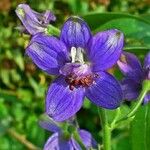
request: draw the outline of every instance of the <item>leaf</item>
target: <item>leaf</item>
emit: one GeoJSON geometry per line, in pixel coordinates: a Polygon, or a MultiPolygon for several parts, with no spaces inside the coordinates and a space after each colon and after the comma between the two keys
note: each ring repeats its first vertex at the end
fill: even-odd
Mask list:
{"type": "MultiPolygon", "coordinates": [[[[127,105],[121,105],[119,109],[120,109],[118,115],[117,119],[118,118],[117,120],[121,119],[122,117],[128,113],[130,109],[129,108],[127,105]]],[[[109,123],[111,123],[114,119],[116,116],[118,110],[116,109],[112,110],[108,110],[106,111],[108,118],[109,123]]]]}
{"type": "Polygon", "coordinates": [[[31,141],[32,141],[37,145],[41,147],[45,140],[45,133],[44,129],[40,128],[38,124],[38,120],[36,116],[34,114],[30,114],[30,116],[28,116],[26,122],[26,126],[27,138],[31,141]]]}
{"type": "Polygon", "coordinates": [[[14,61],[16,62],[16,63],[23,72],[24,69],[24,59],[22,55],[20,54],[22,53],[17,53],[17,56],[14,61]]]}
{"type": "MultiPolygon", "coordinates": [[[[93,12],[95,13],[89,13],[85,15],[82,16],[89,25],[92,31],[98,28],[108,22],[116,19],[120,19],[129,18],[137,20],[141,22],[149,23],[150,25],[150,22],[147,20],[141,18],[134,15],[132,15],[125,13],[112,13],[114,12],[108,13],[110,12],[104,13],[97,13],[93,12]]],[[[126,24],[123,25],[126,26],[126,24]]]]}
{"type": "Polygon", "coordinates": [[[121,18],[119,19],[115,19],[111,21],[110,21],[105,24],[101,26],[97,29],[95,30],[98,31],[105,30],[115,28],[120,30],[124,33],[126,37],[131,39],[131,40],[127,43],[131,45],[133,43],[132,39],[135,39],[140,43],[137,44],[145,46],[150,46],[150,42],[149,44],[150,38],[150,26],[149,24],[142,21],[136,20],[137,19],[127,18],[121,18]]]}
{"type": "Polygon", "coordinates": [[[90,26],[91,28],[94,33],[105,30],[112,29],[118,29],[122,31],[125,35],[126,43],[126,45],[130,46],[141,46],[150,47],[150,22],[146,20],[136,16],[127,14],[119,13],[92,13],[84,16],[83,17],[87,22],[90,26]],[[134,42],[134,45],[133,44],[134,42]]]}
{"type": "Polygon", "coordinates": [[[132,122],[131,127],[131,137],[130,135],[132,146],[132,150],[148,150],[150,146],[150,104],[148,105],[146,105],[140,108],[138,112],[136,114],[135,118],[132,122]]]}
{"type": "Polygon", "coordinates": [[[116,137],[114,140],[113,145],[112,143],[113,150],[131,150],[131,146],[130,142],[129,135],[125,133],[122,133],[117,136],[116,137]]]}
{"type": "Polygon", "coordinates": [[[70,8],[74,14],[85,13],[88,11],[88,3],[84,2],[86,1],[76,0],[70,0],[72,1],[67,1],[69,6],[70,6],[70,8]]]}

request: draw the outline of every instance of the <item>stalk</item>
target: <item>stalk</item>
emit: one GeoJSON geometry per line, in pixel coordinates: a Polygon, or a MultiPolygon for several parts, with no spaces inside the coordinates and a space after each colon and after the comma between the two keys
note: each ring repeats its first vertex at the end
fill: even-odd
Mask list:
{"type": "Polygon", "coordinates": [[[108,120],[106,112],[106,110],[102,108],[98,108],[99,114],[101,121],[103,136],[103,144],[104,150],[111,150],[111,128],[109,126],[108,120]]]}

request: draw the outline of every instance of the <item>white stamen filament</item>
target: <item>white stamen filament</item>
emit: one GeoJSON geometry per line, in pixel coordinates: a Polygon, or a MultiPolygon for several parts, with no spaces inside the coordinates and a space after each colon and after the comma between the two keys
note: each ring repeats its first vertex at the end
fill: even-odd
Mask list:
{"type": "Polygon", "coordinates": [[[79,48],[72,47],[71,49],[71,53],[72,63],[79,62],[80,63],[84,63],[83,50],[82,48],[78,47],[79,48]]]}

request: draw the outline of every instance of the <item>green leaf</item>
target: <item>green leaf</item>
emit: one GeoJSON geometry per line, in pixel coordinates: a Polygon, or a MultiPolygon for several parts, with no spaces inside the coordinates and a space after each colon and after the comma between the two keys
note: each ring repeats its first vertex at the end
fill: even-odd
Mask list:
{"type": "Polygon", "coordinates": [[[142,106],[136,114],[135,118],[132,122],[131,127],[131,136],[132,150],[148,150],[150,146],[150,105],[144,105],[146,106],[142,106]]]}
{"type": "Polygon", "coordinates": [[[33,96],[31,90],[25,89],[20,89],[22,88],[18,89],[17,94],[18,92],[18,98],[22,100],[25,104],[30,104],[30,103],[32,100],[33,96]]]}
{"type": "Polygon", "coordinates": [[[14,61],[16,62],[16,63],[23,72],[24,69],[24,59],[22,55],[20,54],[22,53],[17,53],[17,56],[14,61]]]}
{"type": "MultiPolygon", "coordinates": [[[[120,111],[117,118],[119,119],[123,117],[124,115],[128,113],[130,109],[129,108],[127,105],[121,105],[120,109],[119,107],[120,111]]],[[[113,121],[115,117],[117,112],[117,109],[113,110],[107,110],[106,114],[107,113],[109,123],[113,122],[113,121]]]]}
{"type": "MultiPolygon", "coordinates": [[[[150,22],[146,20],[136,16],[127,14],[117,13],[92,13],[84,16],[83,17],[87,22],[90,26],[91,28],[94,33],[105,30],[112,29],[118,29],[122,31],[125,35],[126,43],[126,47],[127,45],[130,46],[135,47],[139,46],[150,47],[150,22]],[[133,44],[134,42],[134,46],[133,44]]],[[[148,47],[146,50],[149,49],[148,47]]],[[[145,51],[145,48],[144,49],[145,51]]]]}
{"type": "Polygon", "coordinates": [[[113,143],[112,146],[113,148],[111,149],[116,150],[131,150],[131,146],[130,142],[129,135],[125,133],[123,133],[119,134],[118,136],[115,136],[117,137],[113,139],[113,143]]]}
{"type": "Polygon", "coordinates": [[[69,0],[71,1],[67,1],[70,7],[70,8],[74,14],[85,13],[88,11],[88,7],[89,7],[88,3],[84,2],[86,1],[76,0],[69,0]]]}
{"type": "MultiPolygon", "coordinates": [[[[85,15],[82,16],[89,25],[92,31],[93,30],[94,30],[98,28],[108,22],[116,19],[123,19],[128,18],[140,21],[141,22],[145,22],[147,24],[149,23],[150,25],[150,22],[147,20],[141,18],[134,15],[132,15],[124,13],[112,13],[114,12],[108,13],[110,12],[104,13],[97,13],[93,12],[95,13],[89,13],[85,15]]],[[[124,24],[125,27],[128,25],[124,24]]]]}
{"type": "Polygon", "coordinates": [[[32,141],[37,145],[41,147],[45,140],[45,133],[44,129],[43,129],[38,125],[38,121],[37,117],[33,114],[30,114],[30,117],[29,115],[26,121],[26,128],[27,126],[26,130],[27,134],[27,138],[31,141],[32,141]]]}
{"type": "Polygon", "coordinates": [[[130,38],[130,42],[129,40],[128,43],[130,46],[133,42],[132,38],[133,39],[134,39],[139,42],[137,44],[145,46],[150,46],[150,42],[149,44],[150,38],[150,24],[146,23],[142,21],[136,20],[138,19],[128,18],[118,18],[120,19],[115,19],[111,21],[110,21],[105,24],[101,26],[97,29],[95,30],[96,32],[99,31],[115,28],[120,30],[124,33],[127,38],[130,38]]]}

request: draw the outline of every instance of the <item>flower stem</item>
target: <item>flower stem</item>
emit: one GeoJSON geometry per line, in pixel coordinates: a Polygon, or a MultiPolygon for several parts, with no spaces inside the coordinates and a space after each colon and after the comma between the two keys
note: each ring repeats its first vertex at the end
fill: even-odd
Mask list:
{"type": "Polygon", "coordinates": [[[132,117],[133,117],[140,107],[142,103],[145,96],[150,89],[150,81],[148,80],[144,80],[143,83],[142,90],[138,98],[137,103],[136,103],[128,114],[117,121],[115,122],[118,123],[119,123],[132,117]]]}
{"type": "Polygon", "coordinates": [[[40,150],[42,149],[36,146],[25,138],[25,136],[18,133],[13,129],[12,130],[11,128],[7,130],[7,133],[11,136],[17,140],[25,146],[26,146],[27,149],[32,150],[40,150]]]}
{"type": "Polygon", "coordinates": [[[112,131],[114,127],[116,122],[119,118],[120,114],[121,113],[120,108],[117,108],[115,116],[110,126],[112,131]]]}
{"type": "Polygon", "coordinates": [[[60,34],[60,30],[52,25],[50,23],[47,28],[47,34],[52,35],[59,36],[60,34]]]}
{"type": "Polygon", "coordinates": [[[149,50],[150,48],[150,47],[137,46],[133,46],[131,47],[124,47],[124,50],[128,51],[133,50],[149,50]]]}
{"type": "Polygon", "coordinates": [[[103,135],[103,144],[104,150],[111,150],[111,128],[109,126],[108,120],[106,112],[106,110],[102,108],[98,108],[99,115],[101,120],[102,129],[103,135]]]}

